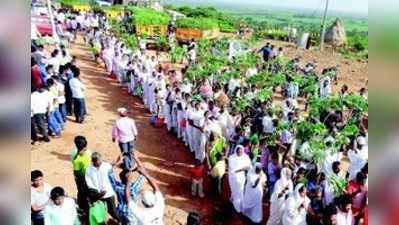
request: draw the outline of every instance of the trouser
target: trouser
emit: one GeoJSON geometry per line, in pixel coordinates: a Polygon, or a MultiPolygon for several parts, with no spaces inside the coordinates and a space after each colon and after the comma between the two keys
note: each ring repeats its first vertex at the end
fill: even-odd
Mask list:
{"type": "Polygon", "coordinates": [[[220,195],[222,192],[222,181],[223,177],[212,177],[212,182],[214,187],[216,187],[217,193],[220,195]]]}
{"type": "Polygon", "coordinates": [[[36,125],[34,117],[31,117],[31,140],[34,142],[38,140],[37,134],[36,131],[36,127],[35,127],[36,125]]]}
{"type": "Polygon", "coordinates": [[[77,203],[80,209],[81,209],[86,213],[84,214],[88,215],[89,205],[88,206],[87,189],[88,191],[87,185],[85,180],[85,176],[80,174],[76,171],[74,171],[75,180],[77,188],[77,203]]]}
{"type": "Polygon", "coordinates": [[[202,178],[198,180],[194,179],[192,181],[192,188],[191,186],[192,191],[192,195],[195,196],[196,196],[198,192],[198,196],[202,198],[204,197],[203,188],[203,180],[202,178]]]}
{"type": "Polygon", "coordinates": [[[45,114],[35,114],[34,116],[35,124],[36,124],[38,129],[41,134],[45,139],[48,138],[48,131],[46,125],[46,121],[45,114]]]}
{"type": "Polygon", "coordinates": [[[66,118],[67,114],[66,104],[59,104],[59,111],[64,122],[64,123],[66,122],[66,118]]]}
{"type": "Polygon", "coordinates": [[[123,156],[122,163],[122,164],[123,169],[127,169],[129,170],[134,168],[135,162],[133,156],[134,154],[132,150],[133,150],[134,142],[132,141],[124,143],[119,143],[119,146],[123,156]]]}
{"type": "Polygon", "coordinates": [[[65,96],[66,98],[66,103],[65,101],[67,115],[72,115],[73,113],[73,100],[71,96],[65,96]]]}
{"type": "Polygon", "coordinates": [[[55,115],[55,111],[51,111],[53,112],[49,112],[48,119],[48,124],[49,130],[53,133],[51,134],[60,135],[61,133],[61,126],[58,122],[55,115]]]}
{"type": "Polygon", "coordinates": [[[31,219],[32,225],[42,225],[46,224],[44,222],[44,218],[43,211],[36,212],[32,212],[31,210],[31,219]]]}
{"type": "Polygon", "coordinates": [[[64,126],[64,119],[59,109],[59,107],[57,107],[56,109],[55,107],[54,114],[55,118],[60,125],[62,129],[64,126]]]}
{"type": "Polygon", "coordinates": [[[31,216],[31,219],[32,225],[45,225],[45,221],[43,216],[35,218],[36,217],[31,216]]]}
{"type": "Polygon", "coordinates": [[[119,147],[122,153],[131,153],[133,148],[134,148],[134,141],[129,141],[131,142],[127,142],[125,143],[119,142],[119,147]]]}
{"type": "Polygon", "coordinates": [[[79,123],[84,121],[84,117],[86,113],[86,111],[85,100],[82,98],[73,98],[74,106],[74,112],[76,120],[76,122],[80,122],[79,123]]]}
{"type": "Polygon", "coordinates": [[[115,197],[113,195],[112,197],[101,199],[101,200],[107,204],[107,210],[110,216],[111,215],[113,219],[114,217],[114,219],[119,221],[119,217],[117,213],[115,201],[115,197]]]}

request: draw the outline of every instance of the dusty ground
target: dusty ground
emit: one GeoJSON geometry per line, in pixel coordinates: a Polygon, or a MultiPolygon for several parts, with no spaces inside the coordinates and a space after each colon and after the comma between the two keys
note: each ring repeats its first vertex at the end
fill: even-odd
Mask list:
{"type": "Polygon", "coordinates": [[[271,40],[265,40],[255,46],[260,48],[267,42],[269,42],[277,47],[283,47],[284,51],[284,55],[290,58],[294,58],[296,57],[300,58],[300,63],[304,65],[309,62],[315,62],[316,66],[316,71],[321,72],[325,68],[334,66],[338,66],[338,87],[340,88],[343,84],[347,84],[351,92],[352,91],[359,91],[360,88],[365,87],[368,79],[368,62],[363,60],[354,60],[346,59],[340,54],[334,51],[330,48],[326,48],[324,52],[320,52],[316,47],[312,47],[310,50],[298,49],[296,48],[295,44],[281,41],[271,40]]]}
{"type": "MultiPolygon", "coordinates": [[[[81,44],[72,45],[71,54],[77,56],[83,80],[87,87],[86,99],[89,115],[84,124],[76,124],[71,117],[60,139],[54,139],[49,143],[43,143],[32,147],[31,156],[31,169],[41,169],[45,175],[45,181],[54,186],[58,185],[64,187],[70,196],[76,197],[76,188],[72,172],[72,166],[70,160],[70,153],[73,146],[73,138],[77,135],[85,135],[89,142],[89,148],[102,154],[107,161],[111,161],[115,159],[119,151],[117,144],[111,142],[110,134],[112,125],[117,116],[116,109],[123,106],[129,109],[131,117],[135,119],[138,127],[139,133],[136,151],[151,175],[155,178],[161,188],[166,200],[166,207],[164,220],[166,225],[173,225],[184,224],[188,212],[193,211],[200,214],[204,225],[215,225],[219,224],[236,225],[242,225],[249,224],[246,219],[233,213],[226,198],[215,197],[209,190],[209,184],[204,188],[207,195],[206,199],[191,198],[190,191],[189,167],[193,162],[193,158],[184,146],[176,139],[174,135],[168,134],[164,128],[155,128],[149,125],[150,114],[144,109],[140,99],[129,96],[126,89],[121,87],[113,80],[109,79],[104,69],[93,62],[89,49],[81,44]]],[[[286,50],[286,55],[292,57],[301,56],[303,62],[317,60],[318,70],[328,66],[340,65],[340,87],[343,82],[349,84],[351,90],[357,90],[364,85],[367,79],[367,62],[352,62],[343,58],[337,54],[321,53],[314,51],[298,50],[291,45],[283,42],[277,42],[275,46],[283,46],[286,50]]],[[[267,213],[267,205],[264,206],[265,218],[267,213]]]]}

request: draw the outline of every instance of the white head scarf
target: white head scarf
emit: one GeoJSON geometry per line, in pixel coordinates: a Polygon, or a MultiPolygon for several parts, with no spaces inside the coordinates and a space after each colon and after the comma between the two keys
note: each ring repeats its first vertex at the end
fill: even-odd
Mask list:
{"type": "Polygon", "coordinates": [[[302,198],[299,192],[299,190],[305,185],[302,183],[300,183],[296,185],[294,193],[294,196],[296,200],[300,200],[302,198]]]}
{"type": "Polygon", "coordinates": [[[291,178],[292,172],[289,168],[285,167],[281,170],[280,175],[281,185],[284,187],[288,185],[291,181],[291,178]]]}
{"type": "Polygon", "coordinates": [[[235,170],[243,168],[245,166],[249,166],[250,164],[250,160],[248,156],[244,153],[240,156],[237,155],[237,151],[240,149],[244,150],[243,149],[245,148],[241,145],[237,145],[235,149],[234,154],[232,154],[229,158],[229,172],[234,172],[235,170]]]}

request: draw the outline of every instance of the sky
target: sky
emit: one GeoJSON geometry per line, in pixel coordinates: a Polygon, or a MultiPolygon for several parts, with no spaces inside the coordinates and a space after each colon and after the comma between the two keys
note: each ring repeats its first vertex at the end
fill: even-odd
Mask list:
{"type": "MultiPolygon", "coordinates": [[[[280,7],[299,8],[303,8],[320,11],[324,9],[325,4],[326,0],[211,0],[213,1],[205,0],[180,0],[180,2],[187,2],[188,4],[191,2],[199,3],[204,2],[214,2],[216,5],[217,3],[244,4],[250,6],[250,5],[273,6],[280,7]]],[[[330,0],[329,9],[333,11],[337,11],[349,13],[368,14],[368,0],[330,0]]]]}
{"type": "MultiPolygon", "coordinates": [[[[258,4],[268,4],[272,5],[285,7],[302,8],[317,9],[322,8],[325,4],[326,0],[246,0],[246,1],[258,4]]],[[[347,12],[364,13],[368,13],[368,0],[330,0],[329,8],[332,10],[347,12]]],[[[239,1],[237,0],[229,0],[232,1],[239,1]]],[[[221,0],[224,1],[226,0],[221,0]]]]}

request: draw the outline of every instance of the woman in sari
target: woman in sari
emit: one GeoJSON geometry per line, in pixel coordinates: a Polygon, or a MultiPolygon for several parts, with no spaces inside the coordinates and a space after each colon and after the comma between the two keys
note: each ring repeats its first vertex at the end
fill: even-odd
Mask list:
{"type": "Polygon", "coordinates": [[[250,158],[244,152],[244,148],[241,144],[235,147],[235,154],[230,155],[228,162],[229,168],[229,172],[228,176],[229,184],[231,191],[231,196],[230,200],[231,200],[236,211],[239,213],[241,212],[241,208],[244,195],[244,188],[246,179],[245,175],[245,171],[246,171],[250,168],[251,164],[250,158]]]}
{"type": "Polygon", "coordinates": [[[282,219],[283,225],[307,225],[306,221],[306,217],[309,204],[310,204],[310,200],[307,196],[307,192],[306,188],[303,183],[299,183],[295,188],[295,190],[293,194],[286,200],[282,219]]]}
{"type": "Polygon", "coordinates": [[[285,205],[284,206],[285,199],[286,201],[286,196],[293,191],[292,173],[290,169],[288,168],[283,168],[281,171],[281,175],[279,180],[275,183],[274,191],[271,196],[270,203],[271,201],[270,211],[270,215],[268,220],[267,225],[281,225],[282,223],[282,217],[285,205]]]}
{"type": "Polygon", "coordinates": [[[262,204],[263,198],[263,192],[266,179],[265,175],[262,172],[262,166],[260,163],[256,163],[255,165],[248,174],[246,183],[245,188],[242,209],[243,214],[249,218],[252,222],[257,224],[261,223],[263,216],[262,204]]]}

